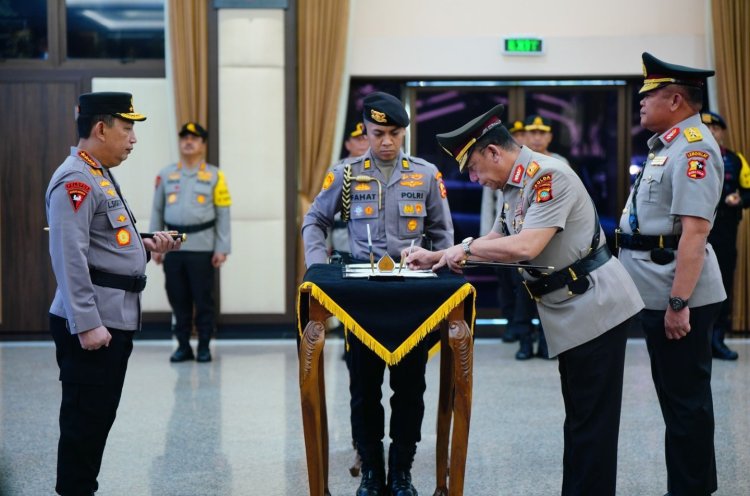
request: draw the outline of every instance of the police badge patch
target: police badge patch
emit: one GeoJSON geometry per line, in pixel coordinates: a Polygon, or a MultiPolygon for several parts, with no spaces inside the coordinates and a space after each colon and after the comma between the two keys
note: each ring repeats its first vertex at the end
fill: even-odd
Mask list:
{"type": "Polygon", "coordinates": [[[552,186],[552,175],[553,174],[549,173],[544,175],[534,183],[533,188],[536,193],[536,203],[543,203],[552,199],[553,199],[552,186]]]}
{"type": "Polygon", "coordinates": [[[91,189],[89,185],[83,182],[79,182],[71,182],[65,183],[65,187],[71,201],[74,211],[77,212],[91,189]]]}

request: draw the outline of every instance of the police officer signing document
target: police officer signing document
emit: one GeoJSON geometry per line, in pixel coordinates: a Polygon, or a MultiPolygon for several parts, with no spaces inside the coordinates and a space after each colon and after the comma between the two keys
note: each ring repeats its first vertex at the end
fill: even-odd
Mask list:
{"type": "Polygon", "coordinates": [[[145,286],[145,271],[150,252],[160,253],[179,248],[181,243],[162,231],[142,240],[136,228],[135,219],[110,170],[128,158],[135,144],[134,121],[143,121],[146,117],[134,111],[130,93],[91,93],[79,96],[78,121],[79,144],[54,173],[46,193],[46,206],[49,229],[49,249],[57,287],[50,311],[50,328],[54,338],[62,388],[56,491],[62,495],[91,495],[98,489],[97,479],[108,433],[114,421],[121,394],[134,333],[141,326],[140,295],[145,286]]]}
{"type": "Polygon", "coordinates": [[[699,115],[703,102],[703,85],[713,71],[694,69],[663,62],[645,52],[642,56],[645,80],[641,90],[641,126],[655,133],[648,141],[649,153],[646,163],[635,183],[620,221],[618,240],[621,261],[634,280],[646,304],[642,321],[651,362],[652,376],[666,426],[665,444],[669,495],[709,495],[717,489],[714,447],[714,420],[711,386],[712,349],[711,332],[722,302],[726,297],[716,256],[707,238],[711,229],[722,190],[723,168],[720,148],[699,115]]]}
{"type": "Polygon", "coordinates": [[[611,256],[592,201],[575,172],[560,160],[518,146],[499,119],[504,107],[499,105],[452,132],[438,135],[438,142],[459,164],[460,169],[468,168],[471,181],[503,191],[504,203],[491,232],[477,239],[467,238],[460,244],[438,252],[419,250],[405,260],[413,268],[437,268],[447,265],[454,271],[461,271],[466,260],[517,262],[527,261],[536,266],[555,267],[544,271],[532,268],[524,270],[524,289],[536,300],[540,318],[546,332],[550,357],[558,355],[561,386],[565,409],[562,495],[615,495],[618,439],[626,340],[630,320],[644,306],[636,287],[617,259],[611,256]]]}
{"type": "MultiPolygon", "coordinates": [[[[303,220],[302,229],[307,266],[327,262],[325,234],[333,223],[335,213],[341,211],[343,220],[348,223],[349,240],[352,257],[363,261],[369,258],[367,226],[370,226],[374,254],[378,258],[387,253],[394,259],[415,240],[421,244],[426,235],[438,249],[453,245],[453,228],[442,177],[435,166],[418,158],[406,155],[401,151],[405,130],[410,121],[401,101],[390,95],[378,92],[364,98],[364,116],[370,148],[368,153],[348,164],[340,164],[327,174],[320,192],[303,220]]],[[[428,350],[424,342],[417,346],[396,365],[390,368],[390,385],[394,392],[391,401],[389,468],[387,479],[387,490],[383,456],[384,410],[381,404],[381,393],[385,364],[380,358],[350,333],[347,338],[350,349],[349,365],[353,436],[362,459],[362,478],[357,496],[416,496],[417,492],[411,483],[410,472],[417,443],[421,438],[421,426],[424,412],[425,370],[428,350]]]]}

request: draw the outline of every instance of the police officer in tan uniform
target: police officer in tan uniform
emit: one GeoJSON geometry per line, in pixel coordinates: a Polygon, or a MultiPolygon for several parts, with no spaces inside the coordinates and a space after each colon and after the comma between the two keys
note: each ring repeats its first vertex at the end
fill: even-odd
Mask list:
{"type": "Polygon", "coordinates": [[[644,167],[636,180],[620,221],[617,237],[621,261],[634,280],[647,306],[641,316],[651,363],[652,376],[666,426],[665,444],[669,494],[673,496],[712,494],[717,488],[714,446],[714,420],[711,386],[711,332],[722,302],[726,297],[717,260],[711,245],[707,242],[722,189],[723,165],[719,146],[700,118],[705,80],[715,72],[666,63],[647,53],[643,53],[644,83],[641,89],[641,126],[655,133],[648,141],[649,153],[644,167]]]}
{"type": "Polygon", "coordinates": [[[230,211],[231,199],[224,174],[215,166],[205,162],[205,150],[208,133],[199,123],[189,122],[183,125],[179,133],[180,161],[163,169],[157,177],[150,223],[152,230],[167,229],[189,234],[189,241],[180,252],[154,257],[156,263],[164,262],[165,286],[174,317],[174,332],[178,342],[178,347],[170,358],[171,363],[195,359],[199,362],[208,362],[212,359],[209,344],[215,325],[214,274],[225,262],[230,251],[230,211]],[[198,349],[195,357],[189,342],[194,323],[198,333],[198,349]]]}
{"type": "Polygon", "coordinates": [[[150,254],[179,248],[180,243],[162,231],[142,240],[136,228],[135,219],[111,171],[128,157],[135,143],[134,121],[143,121],[146,117],[134,111],[130,93],[86,93],[79,97],[77,125],[79,137],[78,145],[53,174],[46,193],[46,207],[49,230],[49,250],[57,287],[50,311],[50,327],[55,343],[62,387],[56,492],[62,495],[91,495],[98,489],[97,479],[107,438],[119,404],[134,333],[141,326],[140,295],[146,284],[145,268],[150,254]]]}
{"type": "Polygon", "coordinates": [[[540,318],[546,330],[550,356],[558,356],[562,392],[565,409],[562,495],[615,495],[617,451],[626,340],[631,319],[644,305],[634,284],[617,259],[611,256],[592,201],[578,177],[570,167],[551,157],[518,146],[500,121],[503,106],[499,105],[454,131],[437,136],[438,142],[459,164],[460,169],[468,168],[470,180],[503,191],[504,204],[491,233],[477,239],[467,238],[460,244],[438,252],[418,250],[406,259],[411,268],[436,268],[446,266],[460,272],[466,259],[506,262],[529,262],[536,266],[552,266],[552,270],[524,269],[524,288],[536,301],[540,318]]]}
{"type": "MultiPolygon", "coordinates": [[[[337,212],[341,211],[342,217],[347,223],[352,257],[363,261],[369,259],[367,226],[370,226],[374,255],[378,258],[387,253],[396,260],[413,239],[418,247],[428,240],[438,249],[453,245],[453,228],[442,176],[435,166],[419,158],[406,155],[401,151],[405,130],[410,121],[401,101],[390,95],[376,91],[364,99],[364,116],[370,148],[366,154],[350,164],[340,164],[326,175],[322,188],[303,220],[302,231],[307,266],[327,261],[325,236],[337,212]]],[[[357,496],[416,496],[417,492],[411,483],[410,472],[417,443],[421,438],[421,425],[424,412],[425,370],[428,350],[424,342],[416,347],[397,365],[390,367],[390,383],[394,392],[391,402],[392,409],[387,490],[383,456],[384,410],[380,401],[385,362],[349,333],[350,359],[349,364],[353,436],[362,460],[362,478],[357,496]]]]}

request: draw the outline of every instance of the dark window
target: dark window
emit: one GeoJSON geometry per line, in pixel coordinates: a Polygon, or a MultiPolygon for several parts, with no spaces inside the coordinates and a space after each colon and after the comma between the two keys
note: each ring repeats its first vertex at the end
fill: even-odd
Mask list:
{"type": "Polygon", "coordinates": [[[47,0],[0,0],[0,59],[48,59],[47,5],[47,0]]]}
{"type": "Polygon", "coordinates": [[[139,59],[164,59],[165,27],[164,0],[66,0],[67,20],[67,59],[118,59],[124,61],[131,61],[139,59]]]}

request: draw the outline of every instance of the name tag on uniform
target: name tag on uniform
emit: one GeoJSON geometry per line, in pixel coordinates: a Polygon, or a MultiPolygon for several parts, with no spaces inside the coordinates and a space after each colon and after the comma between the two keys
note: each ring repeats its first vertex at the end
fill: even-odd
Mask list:
{"type": "Polygon", "coordinates": [[[656,166],[660,166],[664,165],[667,160],[668,156],[657,156],[651,161],[651,165],[656,166]]]}

